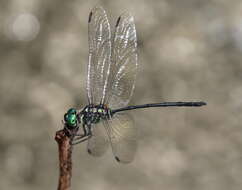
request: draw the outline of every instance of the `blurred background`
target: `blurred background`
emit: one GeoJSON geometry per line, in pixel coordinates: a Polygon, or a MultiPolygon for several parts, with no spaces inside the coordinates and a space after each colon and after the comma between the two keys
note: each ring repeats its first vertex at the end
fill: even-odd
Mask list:
{"type": "Polygon", "coordinates": [[[69,107],[81,108],[87,103],[85,89],[86,67],[88,59],[87,22],[89,12],[96,5],[102,5],[106,10],[112,26],[121,12],[128,11],[134,14],[138,38],[139,67],[135,91],[130,104],[138,104],[165,101],[206,101],[209,105],[199,108],[158,108],[134,111],[133,115],[139,131],[139,148],[134,162],[128,165],[120,165],[113,158],[111,150],[101,158],[94,158],[86,153],[86,143],[74,147],[72,189],[100,190],[104,189],[129,190],[161,189],[170,190],[238,190],[242,188],[242,61],[242,2],[238,0],[229,1],[223,0],[206,1],[202,0],[121,0],[86,1],[80,0],[67,1],[61,0],[0,0],[0,157],[0,189],[15,190],[31,190],[56,189],[59,174],[57,145],[54,139],[55,131],[63,127],[61,122],[63,115],[69,107]]]}

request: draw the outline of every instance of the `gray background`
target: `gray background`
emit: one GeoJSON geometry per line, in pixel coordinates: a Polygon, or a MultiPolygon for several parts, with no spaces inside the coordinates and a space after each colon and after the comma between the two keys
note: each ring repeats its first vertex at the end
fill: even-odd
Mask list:
{"type": "Polygon", "coordinates": [[[103,6],[107,11],[112,26],[122,12],[129,11],[134,15],[137,30],[139,54],[139,68],[135,92],[130,104],[138,104],[163,101],[190,101],[203,100],[208,102],[208,106],[200,108],[158,108],[134,111],[133,115],[139,130],[139,148],[134,162],[128,165],[120,165],[114,160],[110,151],[102,158],[93,158],[86,153],[85,143],[74,147],[72,189],[100,190],[104,189],[129,190],[157,189],[174,190],[238,190],[242,188],[242,76],[242,1],[214,0],[209,1],[203,0],[153,0],[87,1],[75,0],[71,1],[61,0],[0,0],[0,141],[0,189],[9,190],[31,190],[56,189],[58,174],[58,158],[57,145],[53,138],[56,130],[62,127],[61,121],[66,110],[70,107],[80,108],[86,104],[85,83],[88,54],[87,18],[91,8],[98,4],[103,6]]]}

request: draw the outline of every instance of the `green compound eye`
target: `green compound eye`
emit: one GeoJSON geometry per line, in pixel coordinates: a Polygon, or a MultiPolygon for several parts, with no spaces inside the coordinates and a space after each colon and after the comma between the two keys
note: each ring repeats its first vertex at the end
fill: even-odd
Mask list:
{"type": "Polygon", "coordinates": [[[76,111],[74,108],[70,108],[72,109],[69,109],[67,113],[64,115],[64,119],[68,126],[73,127],[75,127],[77,122],[77,118],[76,111]]]}
{"type": "Polygon", "coordinates": [[[72,108],[70,108],[67,112],[67,114],[76,114],[76,109],[72,108]]]}
{"type": "Polygon", "coordinates": [[[76,124],[76,119],[77,119],[75,114],[67,114],[66,119],[67,124],[70,126],[72,126],[76,124]]]}

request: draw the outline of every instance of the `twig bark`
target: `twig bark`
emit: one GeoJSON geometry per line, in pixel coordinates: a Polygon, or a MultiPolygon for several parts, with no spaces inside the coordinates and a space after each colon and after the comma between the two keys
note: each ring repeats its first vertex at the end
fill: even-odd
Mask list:
{"type": "Polygon", "coordinates": [[[70,190],[71,185],[72,169],[72,147],[70,143],[71,139],[69,136],[67,136],[64,130],[59,130],[61,131],[57,131],[56,134],[55,139],[58,144],[59,152],[59,166],[60,170],[58,186],[58,190],[70,190]]]}

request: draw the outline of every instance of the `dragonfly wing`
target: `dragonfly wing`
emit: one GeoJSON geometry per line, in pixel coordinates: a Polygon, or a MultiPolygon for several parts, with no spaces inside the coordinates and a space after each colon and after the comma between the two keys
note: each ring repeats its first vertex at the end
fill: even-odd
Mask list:
{"type": "Polygon", "coordinates": [[[108,99],[107,101],[110,107],[114,109],[126,106],[131,98],[134,88],[136,75],[137,71],[137,42],[136,31],[134,22],[134,18],[128,13],[123,13],[118,19],[116,24],[114,37],[112,45],[112,54],[111,61],[112,63],[110,69],[110,74],[108,86],[109,91],[108,99]]]}
{"type": "Polygon", "coordinates": [[[109,71],[110,66],[111,50],[111,38],[110,27],[107,16],[105,10],[101,7],[95,7],[90,13],[88,23],[88,30],[89,52],[88,72],[87,79],[87,92],[89,104],[98,104],[103,103],[107,88],[106,88],[109,71]]]}
{"type": "Polygon", "coordinates": [[[107,134],[103,125],[103,122],[100,122],[92,126],[91,131],[92,129],[92,136],[89,140],[88,138],[87,149],[87,150],[90,155],[98,157],[98,156],[102,156],[107,150],[108,149],[109,141],[107,134]]]}
{"type": "Polygon", "coordinates": [[[104,125],[105,127],[110,140],[113,153],[117,161],[123,163],[130,163],[134,158],[137,148],[137,130],[135,127],[133,120],[131,116],[125,113],[119,113],[115,115],[114,115],[112,119],[108,120],[104,120],[104,125]]]}

